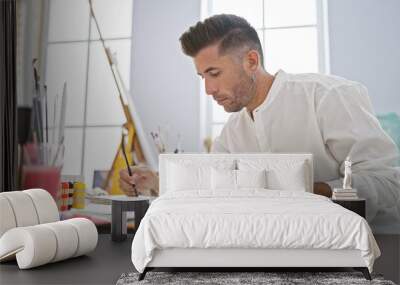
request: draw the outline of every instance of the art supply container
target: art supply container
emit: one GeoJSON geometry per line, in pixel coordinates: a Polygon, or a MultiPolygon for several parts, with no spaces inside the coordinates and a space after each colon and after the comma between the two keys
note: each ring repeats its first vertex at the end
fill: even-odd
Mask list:
{"type": "Polygon", "coordinates": [[[47,191],[51,194],[55,201],[57,201],[59,197],[59,192],[61,184],[60,178],[61,176],[62,165],[64,154],[64,145],[48,144],[28,144],[24,146],[23,159],[24,163],[22,169],[21,183],[22,189],[41,188],[47,191]]]}
{"type": "Polygon", "coordinates": [[[69,196],[69,183],[67,182],[62,181],[61,184],[61,191],[58,202],[59,209],[61,212],[64,211],[68,210],[69,196]]]}
{"type": "Polygon", "coordinates": [[[78,181],[74,183],[73,202],[72,207],[74,208],[81,209],[85,208],[85,193],[86,187],[85,183],[78,181]]]}

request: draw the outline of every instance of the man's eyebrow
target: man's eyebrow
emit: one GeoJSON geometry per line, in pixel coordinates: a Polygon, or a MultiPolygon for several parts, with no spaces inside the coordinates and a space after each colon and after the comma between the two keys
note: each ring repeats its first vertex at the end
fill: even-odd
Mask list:
{"type": "MultiPolygon", "coordinates": [[[[204,74],[216,69],[219,69],[216,67],[211,67],[207,68],[204,72],[204,74]]],[[[202,74],[198,72],[197,74],[200,76],[202,76],[202,74]]]]}

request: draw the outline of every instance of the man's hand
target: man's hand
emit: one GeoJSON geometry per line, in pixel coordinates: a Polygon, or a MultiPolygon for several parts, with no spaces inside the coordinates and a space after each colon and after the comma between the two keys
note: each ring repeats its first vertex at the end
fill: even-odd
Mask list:
{"type": "Polygon", "coordinates": [[[131,168],[132,172],[132,176],[129,176],[129,173],[127,169],[120,170],[120,179],[119,181],[121,190],[128,196],[136,196],[136,192],[140,195],[149,195],[158,196],[158,178],[157,174],[149,169],[147,166],[132,166],[131,168]]]}
{"type": "Polygon", "coordinates": [[[315,183],[314,184],[314,194],[322,195],[331,198],[332,196],[332,190],[329,185],[323,182],[317,182],[315,183]]]}

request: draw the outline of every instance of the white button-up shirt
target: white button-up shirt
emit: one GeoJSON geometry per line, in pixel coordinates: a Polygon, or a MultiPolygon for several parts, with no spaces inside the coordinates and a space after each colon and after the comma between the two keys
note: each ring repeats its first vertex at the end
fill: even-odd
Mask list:
{"type": "Polygon", "coordinates": [[[214,141],[212,151],[233,153],[256,152],[291,153],[301,152],[312,153],[314,160],[314,182],[327,182],[333,188],[342,188],[342,178],[344,174],[344,160],[348,155],[352,161],[352,172],[353,188],[357,188],[359,196],[367,199],[367,217],[370,221],[380,211],[389,211],[400,219],[400,171],[393,167],[398,163],[399,157],[397,147],[388,135],[384,132],[374,114],[366,89],[362,84],[344,79],[339,77],[316,74],[288,74],[280,70],[276,75],[274,81],[264,102],[253,111],[253,121],[246,108],[230,116],[219,137],[214,141]]]}

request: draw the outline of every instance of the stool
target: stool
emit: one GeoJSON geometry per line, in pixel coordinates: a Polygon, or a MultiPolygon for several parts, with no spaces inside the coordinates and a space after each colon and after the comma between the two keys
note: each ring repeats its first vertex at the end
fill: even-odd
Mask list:
{"type": "Polygon", "coordinates": [[[124,241],[127,237],[126,212],[129,211],[133,211],[135,214],[135,231],[136,231],[149,206],[149,197],[136,197],[118,196],[110,198],[112,201],[112,212],[111,235],[112,241],[124,241]]]}

